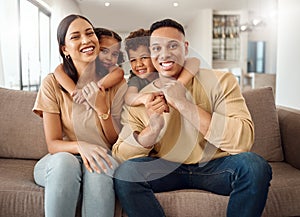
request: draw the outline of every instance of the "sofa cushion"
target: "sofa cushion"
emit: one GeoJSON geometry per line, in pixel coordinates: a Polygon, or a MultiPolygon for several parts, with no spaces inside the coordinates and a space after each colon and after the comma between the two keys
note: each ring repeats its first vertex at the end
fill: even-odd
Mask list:
{"type": "Polygon", "coordinates": [[[263,157],[269,161],[283,161],[283,153],[281,143],[278,115],[276,109],[274,97],[273,92],[271,87],[264,87],[260,88],[246,91],[242,92],[251,115],[254,123],[255,135],[254,144],[251,151],[256,153],[263,157]]]}
{"type": "Polygon", "coordinates": [[[273,176],[271,182],[266,205],[263,216],[270,216],[275,217],[289,216],[300,217],[300,208],[299,204],[300,198],[300,170],[299,170],[284,162],[270,162],[271,168],[272,166],[273,176]]]}
{"type": "MultiPolygon", "coordinates": [[[[44,188],[39,186],[35,184],[33,176],[34,166],[37,161],[35,160],[9,159],[0,159],[0,217],[41,217],[45,216],[44,207],[44,188]]],[[[115,212],[115,217],[121,217],[122,209],[118,201],[116,201],[115,212]]],[[[81,206],[77,207],[76,217],[81,217],[81,206]]]]}
{"type": "Polygon", "coordinates": [[[36,92],[23,91],[0,88],[0,102],[1,106],[0,119],[0,157],[7,158],[39,159],[40,158],[47,153],[47,151],[43,129],[42,119],[33,113],[32,109],[36,96],[36,92]]]}
{"type": "Polygon", "coordinates": [[[279,122],[280,126],[281,139],[282,149],[283,147],[285,161],[294,167],[300,170],[300,156],[299,158],[300,150],[300,136],[299,131],[300,133],[300,109],[297,109],[289,108],[281,106],[277,106],[279,122]]]}
{"type": "Polygon", "coordinates": [[[36,162],[35,160],[29,160],[7,159],[0,159],[0,174],[1,172],[0,181],[1,185],[0,186],[0,216],[20,216],[25,217],[40,216],[44,216],[44,192],[43,188],[35,184],[33,177],[33,169],[36,162]]]}

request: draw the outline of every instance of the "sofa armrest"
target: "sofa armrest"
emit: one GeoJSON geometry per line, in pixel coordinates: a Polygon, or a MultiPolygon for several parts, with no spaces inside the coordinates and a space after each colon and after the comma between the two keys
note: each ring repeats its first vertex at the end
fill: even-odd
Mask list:
{"type": "Polygon", "coordinates": [[[281,106],[277,106],[278,116],[279,120],[280,130],[282,146],[284,153],[285,161],[291,165],[299,169],[300,169],[300,110],[293,109],[281,106]]]}

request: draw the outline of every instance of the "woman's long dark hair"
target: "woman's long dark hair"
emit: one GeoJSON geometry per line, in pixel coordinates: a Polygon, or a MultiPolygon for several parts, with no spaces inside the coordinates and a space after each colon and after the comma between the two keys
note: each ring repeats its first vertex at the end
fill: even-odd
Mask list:
{"type": "Polygon", "coordinates": [[[57,29],[57,39],[59,47],[59,52],[63,60],[63,68],[66,74],[73,80],[76,85],[78,81],[78,73],[76,68],[70,56],[65,56],[63,52],[62,47],[65,46],[65,40],[66,34],[71,23],[76,19],[80,18],[85,20],[94,28],[92,24],[87,18],[80,15],[75,14],[71,14],[71,15],[66,16],[60,23],[57,29]]]}

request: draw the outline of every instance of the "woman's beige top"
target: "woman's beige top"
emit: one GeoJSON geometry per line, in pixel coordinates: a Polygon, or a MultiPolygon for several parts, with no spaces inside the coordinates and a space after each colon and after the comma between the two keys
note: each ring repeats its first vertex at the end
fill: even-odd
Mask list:
{"type": "MultiPolygon", "coordinates": [[[[63,132],[63,140],[75,141],[79,140],[103,146],[103,147],[108,148],[109,144],[103,132],[101,124],[96,112],[91,108],[87,109],[85,105],[74,103],[69,93],[63,91],[53,73],[46,76],[42,83],[37,96],[33,109],[35,113],[42,117],[44,112],[60,114],[63,132]]],[[[117,133],[120,129],[120,115],[124,100],[124,95],[127,89],[127,85],[125,79],[123,81],[106,91],[107,97],[107,104],[111,109],[111,113],[117,133]]]]}

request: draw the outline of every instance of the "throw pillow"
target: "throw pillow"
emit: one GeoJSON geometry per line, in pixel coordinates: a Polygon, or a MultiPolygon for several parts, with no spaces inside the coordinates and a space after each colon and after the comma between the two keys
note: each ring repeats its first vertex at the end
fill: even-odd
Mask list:
{"type": "Polygon", "coordinates": [[[244,97],[253,121],[254,122],[255,136],[254,144],[251,151],[258,154],[264,158],[269,161],[281,161],[284,159],[282,150],[280,133],[278,117],[273,92],[271,87],[264,87],[262,88],[254,89],[242,92],[244,97]]]}

